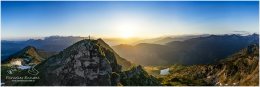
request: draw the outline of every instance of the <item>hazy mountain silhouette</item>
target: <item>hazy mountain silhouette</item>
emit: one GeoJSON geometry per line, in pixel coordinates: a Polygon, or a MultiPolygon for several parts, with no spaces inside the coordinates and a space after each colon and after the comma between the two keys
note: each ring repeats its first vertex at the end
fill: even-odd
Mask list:
{"type": "Polygon", "coordinates": [[[194,38],[201,37],[205,37],[210,35],[208,34],[203,34],[199,35],[179,35],[165,36],[148,39],[145,39],[137,41],[133,43],[128,43],[131,45],[136,45],[142,43],[158,44],[164,45],[164,44],[174,41],[182,41],[194,38]]]}
{"type": "Polygon", "coordinates": [[[230,35],[211,35],[206,37],[202,37],[194,38],[182,41],[174,41],[170,42],[165,45],[151,44],[146,43],[138,44],[134,46],[128,45],[122,45],[114,46],[113,49],[120,55],[125,58],[134,62],[135,63],[145,65],[157,65],[178,64],[209,64],[214,63],[219,60],[226,57],[251,44],[258,43],[259,39],[259,35],[258,34],[254,34],[245,36],[234,34],[230,35]]]}
{"type": "Polygon", "coordinates": [[[58,52],[71,45],[78,41],[83,39],[83,37],[76,37],[68,36],[70,37],[55,36],[51,36],[43,39],[36,39],[38,40],[32,39],[24,41],[3,41],[1,42],[2,48],[1,47],[2,60],[6,58],[12,54],[19,51],[20,50],[24,48],[29,45],[32,46],[37,47],[35,48],[50,52],[58,52]]]}
{"type": "MultiPolygon", "coordinates": [[[[24,48],[27,46],[33,46],[40,50],[42,50],[46,52],[49,52],[49,54],[57,53],[60,51],[61,51],[67,47],[85,38],[85,39],[89,37],[71,36],[49,36],[51,37],[46,37],[42,39],[31,39],[24,41],[12,41],[2,40],[1,44],[2,46],[1,50],[1,54],[2,60],[5,59],[12,54],[15,53],[24,48]]],[[[134,44],[145,43],[149,43],[164,44],[171,41],[181,41],[187,39],[194,38],[192,37],[204,36],[202,35],[186,35],[182,36],[171,36],[175,38],[168,37],[162,37],[150,39],[141,39],[135,38],[131,39],[133,43],[126,43],[129,44],[134,44]]],[[[123,43],[125,43],[123,39],[117,38],[106,38],[103,40],[111,46],[117,45],[123,43]]],[[[92,37],[90,38],[94,38],[96,37],[92,37]]]]}

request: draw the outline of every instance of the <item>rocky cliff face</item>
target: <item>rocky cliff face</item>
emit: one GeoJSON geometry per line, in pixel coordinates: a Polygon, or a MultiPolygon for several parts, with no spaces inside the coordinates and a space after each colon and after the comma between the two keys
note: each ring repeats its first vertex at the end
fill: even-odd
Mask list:
{"type": "MultiPolygon", "coordinates": [[[[39,80],[35,83],[32,85],[36,85],[67,86],[99,86],[120,85],[129,85],[127,84],[121,84],[125,80],[120,78],[126,74],[128,75],[128,72],[122,72],[122,66],[118,64],[116,56],[114,52],[98,40],[82,40],[67,48],[58,54],[51,57],[47,60],[39,65],[37,68],[39,70],[41,79],[39,80]],[[125,74],[120,74],[123,73],[125,74]]],[[[141,71],[129,70],[129,72],[134,72],[129,74],[138,76],[140,73],[144,73],[145,71],[139,72],[141,71]]],[[[137,67],[137,70],[141,69],[137,67]]]]}
{"type": "Polygon", "coordinates": [[[162,84],[154,77],[150,75],[148,75],[148,74],[139,64],[139,66],[131,68],[130,70],[120,73],[121,79],[121,83],[122,85],[133,86],[158,86],[162,84]]]}
{"type": "Polygon", "coordinates": [[[115,57],[117,61],[118,64],[122,66],[122,70],[124,71],[129,69],[133,64],[127,60],[121,57],[107,44],[101,39],[97,39],[97,43],[99,43],[101,47],[105,48],[107,50],[113,54],[113,57],[115,57]]]}
{"type": "Polygon", "coordinates": [[[43,85],[71,85],[69,86],[76,85],[112,85],[111,82],[111,78],[112,72],[120,72],[121,70],[121,66],[117,64],[117,62],[112,52],[107,50],[107,49],[100,46],[101,45],[97,43],[97,40],[82,40],[67,48],[63,51],[56,55],[50,58],[38,67],[43,75],[41,75],[42,79],[36,84],[43,85]]]}

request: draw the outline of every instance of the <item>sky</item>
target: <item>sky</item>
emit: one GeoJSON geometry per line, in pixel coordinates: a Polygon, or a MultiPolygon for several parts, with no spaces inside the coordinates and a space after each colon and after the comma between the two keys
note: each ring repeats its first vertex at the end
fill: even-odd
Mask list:
{"type": "Polygon", "coordinates": [[[3,40],[14,39],[35,38],[55,35],[66,36],[86,36],[90,35],[98,37],[117,37],[121,38],[140,37],[145,37],[145,38],[169,35],[196,34],[223,34],[237,32],[241,32],[258,33],[259,21],[258,2],[238,2],[228,1],[224,2],[220,1],[216,2],[212,1],[208,2],[199,2],[191,1],[183,2],[177,1],[157,2],[159,1],[143,2],[140,1],[136,2],[123,1],[100,2],[80,1],[76,2],[72,1],[67,2],[63,1],[48,1],[43,2],[39,1],[21,2],[4,2],[1,3],[1,36],[3,40]]]}

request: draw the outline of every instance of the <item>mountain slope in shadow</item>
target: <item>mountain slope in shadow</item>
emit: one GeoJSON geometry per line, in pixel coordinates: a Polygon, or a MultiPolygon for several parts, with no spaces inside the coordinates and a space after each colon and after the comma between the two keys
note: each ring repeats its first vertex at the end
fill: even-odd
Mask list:
{"type": "Polygon", "coordinates": [[[134,46],[130,45],[121,45],[113,46],[113,49],[120,55],[124,58],[133,62],[137,64],[146,65],[161,65],[182,64],[186,65],[201,64],[210,64],[215,63],[220,60],[246,47],[251,44],[258,43],[259,39],[259,35],[258,34],[254,34],[245,36],[233,34],[231,35],[212,35],[205,37],[200,37],[186,40],[182,41],[173,41],[164,45],[152,44],[144,43],[138,44],[134,46]]]}

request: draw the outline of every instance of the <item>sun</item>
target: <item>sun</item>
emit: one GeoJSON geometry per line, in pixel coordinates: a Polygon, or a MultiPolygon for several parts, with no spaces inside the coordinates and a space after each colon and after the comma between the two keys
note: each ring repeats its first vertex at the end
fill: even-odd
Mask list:
{"type": "Polygon", "coordinates": [[[117,33],[119,37],[126,39],[135,38],[133,37],[138,37],[140,30],[142,30],[143,26],[144,26],[142,22],[143,22],[140,17],[131,15],[124,15],[122,16],[123,15],[119,16],[115,18],[114,18],[113,22],[113,26],[112,26],[115,30],[117,33]]]}
{"type": "Polygon", "coordinates": [[[120,37],[123,38],[128,39],[126,38],[131,38],[135,36],[137,32],[138,27],[135,23],[131,21],[126,21],[128,22],[122,22],[118,24],[116,28],[118,32],[120,37]]]}
{"type": "Polygon", "coordinates": [[[121,37],[126,39],[127,38],[135,37],[134,36],[134,31],[129,30],[126,30],[122,31],[120,35],[121,37]]]}

